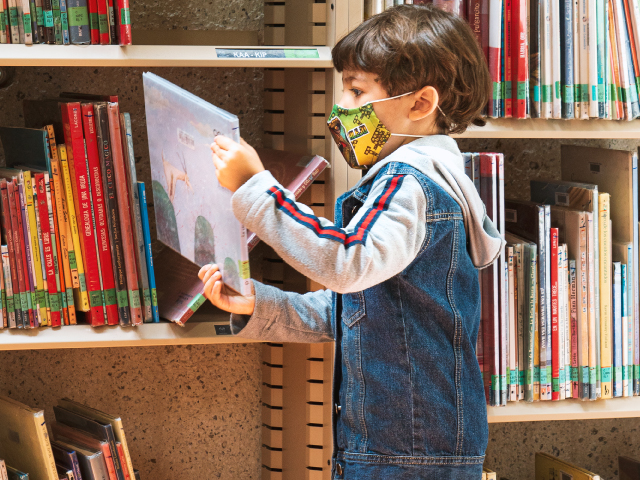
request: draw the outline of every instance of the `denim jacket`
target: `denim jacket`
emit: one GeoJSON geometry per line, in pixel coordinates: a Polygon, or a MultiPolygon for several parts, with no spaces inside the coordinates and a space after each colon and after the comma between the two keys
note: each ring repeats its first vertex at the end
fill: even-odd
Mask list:
{"type": "MultiPolygon", "coordinates": [[[[231,315],[231,332],[242,337],[284,342],[335,342],[333,389],[334,406],[332,415],[333,441],[332,479],[480,479],[488,435],[483,383],[475,353],[480,317],[480,297],[478,273],[471,256],[462,208],[452,195],[430,176],[408,163],[391,160],[375,172],[375,178],[361,183],[337,200],[333,228],[341,231],[354,223],[362,225],[373,195],[378,203],[386,191],[378,189],[382,179],[409,178],[421,189],[422,224],[406,244],[412,258],[402,262],[399,269],[381,281],[365,283],[357,292],[346,288],[313,292],[303,295],[287,292],[255,282],[256,306],[252,316],[231,315]]],[[[249,227],[270,244],[271,233],[249,218],[270,214],[253,206],[254,213],[243,213],[249,227]]],[[[346,230],[346,239],[358,229],[346,230]]],[[[346,258],[337,256],[337,264],[346,258]]]]}

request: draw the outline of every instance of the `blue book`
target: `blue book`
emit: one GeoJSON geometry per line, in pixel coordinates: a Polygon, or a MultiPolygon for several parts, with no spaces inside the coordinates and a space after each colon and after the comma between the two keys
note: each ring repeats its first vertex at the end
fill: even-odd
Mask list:
{"type": "Polygon", "coordinates": [[[613,336],[613,356],[613,397],[622,397],[622,328],[621,307],[622,303],[621,292],[621,266],[620,262],[612,262],[613,272],[612,304],[613,308],[613,326],[612,330],[613,336]]]}
{"type": "Polygon", "coordinates": [[[70,450],[62,446],[55,441],[51,441],[51,446],[55,462],[66,469],[72,471],[76,480],[82,480],[80,468],[75,450],[70,450]]]}
{"type": "Polygon", "coordinates": [[[91,44],[89,21],[89,17],[87,5],[87,0],[68,0],[67,5],[69,30],[70,34],[70,40],[71,44],[91,44]]]}
{"type": "Polygon", "coordinates": [[[66,45],[70,44],[69,21],[68,17],[67,4],[67,0],[60,0],[60,8],[61,20],[62,36],[63,44],[66,45]]]}
{"type": "Polygon", "coordinates": [[[145,249],[145,254],[148,278],[149,280],[149,287],[151,294],[152,318],[154,323],[159,323],[159,315],[153,259],[151,245],[151,241],[149,221],[145,186],[144,182],[137,182],[140,204],[142,230],[145,249]]]}

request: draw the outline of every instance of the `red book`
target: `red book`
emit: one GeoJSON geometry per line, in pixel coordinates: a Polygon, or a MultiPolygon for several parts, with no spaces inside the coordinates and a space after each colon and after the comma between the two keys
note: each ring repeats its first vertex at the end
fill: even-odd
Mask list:
{"type": "Polygon", "coordinates": [[[89,16],[90,32],[91,44],[94,45],[100,44],[99,22],[98,1],[96,0],[88,0],[87,5],[89,16]]]}
{"type": "Polygon", "coordinates": [[[91,203],[91,196],[85,151],[85,146],[83,134],[81,109],[80,102],[61,103],[62,118],[68,161],[72,183],[74,205],[77,213],[80,242],[85,268],[85,278],[89,297],[90,309],[86,316],[87,322],[93,326],[105,325],[105,317],[102,299],[96,242],[92,220],[91,203]]]}
{"type": "MultiPolygon", "coordinates": [[[[496,406],[500,404],[500,343],[499,284],[500,275],[498,262],[494,262],[492,265],[480,271],[481,290],[482,292],[481,317],[483,341],[483,360],[486,401],[491,406],[496,406]]],[[[486,207],[486,214],[498,229],[497,184],[497,162],[494,154],[480,153],[480,190],[481,198],[486,207]]]]}
{"type": "Polygon", "coordinates": [[[11,280],[13,288],[15,310],[16,316],[16,325],[19,329],[24,325],[23,314],[21,307],[19,285],[17,273],[18,272],[14,242],[13,226],[11,220],[11,209],[9,197],[8,185],[12,183],[3,178],[0,182],[0,189],[2,197],[2,228],[8,248],[10,264],[11,280]]]}
{"type": "Polygon", "coordinates": [[[468,5],[467,18],[473,33],[480,46],[482,46],[481,14],[482,4],[482,0],[469,0],[468,5]]]}
{"type": "Polygon", "coordinates": [[[108,16],[109,18],[108,4],[108,0],[97,0],[98,21],[99,33],[99,43],[103,45],[108,45],[111,43],[108,16]]]}
{"type": "Polygon", "coordinates": [[[480,0],[480,43],[486,59],[489,65],[489,33],[490,23],[489,10],[490,0],[480,0]]]}
{"type": "MultiPolygon", "coordinates": [[[[25,229],[23,224],[22,211],[22,203],[20,197],[17,179],[13,179],[12,182],[14,190],[14,203],[16,210],[17,229],[19,240],[20,253],[22,261],[22,271],[24,280],[25,294],[28,302],[30,301],[32,288],[30,280],[29,265],[28,265],[24,231],[25,229]]],[[[33,307],[28,309],[29,328],[34,328],[39,327],[33,307]]],[[[17,242],[15,246],[19,246],[17,242]]]]}
{"type": "Polygon", "coordinates": [[[119,324],[118,310],[115,287],[115,280],[112,263],[110,243],[102,179],[95,125],[94,106],[90,103],[82,104],[82,109],[89,174],[90,179],[93,210],[95,221],[95,233],[97,237],[99,262],[102,280],[102,287],[105,297],[105,307],[109,326],[119,324]]]}
{"type": "MultiPolygon", "coordinates": [[[[513,67],[512,63],[513,53],[512,49],[513,45],[513,31],[512,6],[513,0],[503,0],[504,16],[504,50],[503,54],[504,58],[504,77],[502,81],[505,85],[510,85],[513,79],[513,67]]],[[[505,91],[504,106],[504,118],[512,118],[512,95],[511,91],[505,91]]]]}
{"type": "Polygon", "coordinates": [[[129,0],[117,0],[116,19],[118,27],[119,45],[132,45],[131,21],[130,17],[129,0]]]}
{"type": "Polygon", "coordinates": [[[123,447],[122,446],[121,442],[116,442],[116,446],[120,463],[121,464],[123,468],[122,469],[125,479],[126,480],[130,480],[130,477],[129,472],[123,447]]]}
{"type": "Polygon", "coordinates": [[[42,240],[43,244],[43,253],[50,303],[51,327],[61,326],[61,307],[58,294],[55,275],[55,268],[53,254],[53,247],[51,241],[51,233],[45,182],[43,173],[37,173],[34,177],[37,187],[37,213],[40,219],[42,240]]]}
{"type": "Polygon", "coordinates": [[[20,301],[20,307],[22,314],[23,327],[28,329],[31,325],[31,316],[27,306],[27,288],[25,282],[22,249],[19,229],[18,228],[18,219],[15,198],[15,194],[17,189],[13,181],[9,181],[7,184],[10,213],[10,219],[11,219],[14,250],[16,271],[18,289],[19,295],[15,297],[16,290],[14,285],[14,305],[17,297],[20,301]]]}
{"type": "Polygon", "coordinates": [[[139,325],[143,323],[136,263],[135,250],[131,220],[131,210],[125,166],[119,116],[119,108],[117,103],[108,103],[108,114],[116,190],[120,226],[123,244],[127,288],[128,288],[129,303],[131,310],[132,324],[139,325]]]}
{"type": "Polygon", "coordinates": [[[559,314],[558,285],[558,228],[550,228],[550,262],[551,300],[552,352],[552,400],[560,400],[559,383],[559,339],[558,318],[559,314]]]}
{"type": "Polygon", "coordinates": [[[529,73],[527,35],[528,28],[527,21],[527,4],[526,0],[512,0],[512,70],[511,77],[513,108],[513,117],[520,119],[526,118],[526,96],[528,85],[528,77],[529,73]]]}

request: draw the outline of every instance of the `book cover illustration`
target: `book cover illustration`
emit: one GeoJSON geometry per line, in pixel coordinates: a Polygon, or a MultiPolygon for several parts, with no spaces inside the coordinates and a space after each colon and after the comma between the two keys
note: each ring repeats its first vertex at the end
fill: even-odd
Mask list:
{"type": "MultiPolygon", "coordinates": [[[[153,191],[158,240],[194,264],[201,266],[214,262],[221,266],[224,284],[242,294],[250,294],[248,254],[245,228],[237,221],[231,209],[231,192],[218,184],[210,147],[216,135],[223,135],[239,142],[239,125],[237,117],[202,100],[188,92],[151,73],[146,72],[143,76],[153,191]]],[[[184,284],[185,292],[190,288],[184,284]]],[[[201,282],[196,277],[193,282],[201,282]]],[[[159,305],[162,310],[162,298],[159,305]]]]}

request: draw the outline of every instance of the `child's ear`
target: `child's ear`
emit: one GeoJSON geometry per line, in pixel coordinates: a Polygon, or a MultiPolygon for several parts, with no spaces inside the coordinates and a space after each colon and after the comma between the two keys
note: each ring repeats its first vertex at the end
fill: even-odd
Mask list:
{"type": "Polygon", "coordinates": [[[434,112],[438,105],[439,97],[437,90],[431,86],[427,86],[415,92],[414,97],[415,103],[410,112],[409,117],[411,121],[419,121],[429,116],[434,112]]]}

